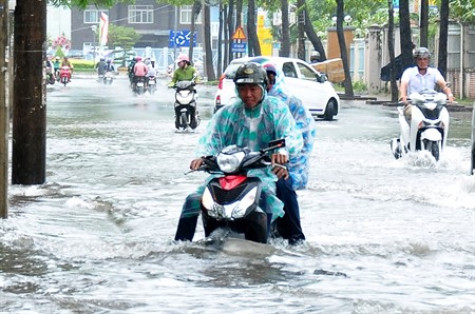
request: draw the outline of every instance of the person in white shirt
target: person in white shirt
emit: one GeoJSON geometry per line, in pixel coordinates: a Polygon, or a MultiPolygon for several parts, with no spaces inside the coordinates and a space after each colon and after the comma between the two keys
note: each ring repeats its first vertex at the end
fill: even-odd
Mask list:
{"type": "Polygon", "coordinates": [[[433,67],[429,67],[431,54],[428,49],[424,47],[421,47],[415,50],[414,55],[416,66],[408,68],[404,71],[401,78],[400,93],[400,99],[404,104],[404,114],[407,120],[411,120],[411,106],[407,100],[409,95],[414,92],[420,92],[423,90],[434,90],[437,85],[442,92],[446,94],[449,102],[453,102],[455,99],[450,88],[447,85],[445,80],[438,69],[433,67]]]}

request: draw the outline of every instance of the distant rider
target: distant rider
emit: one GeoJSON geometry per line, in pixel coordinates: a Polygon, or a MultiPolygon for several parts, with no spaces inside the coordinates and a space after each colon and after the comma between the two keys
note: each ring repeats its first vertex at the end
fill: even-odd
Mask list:
{"type": "Polygon", "coordinates": [[[55,59],[54,63],[53,61],[54,71],[55,75],[58,80],[59,78],[59,70],[61,66],[61,60],[59,56],[56,56],[55,59]]]}
{"type": "MultiPolygon", "coordinates": [[[[200,138],[196,156],[216,155],[225,147],[230,145],[247,146],[250,150],[255,152],[268,147],[269,141],[282,138],[286,140],[286,147],[278,150],[271,156],[272,164],[284,164],[299,153],[302,147],[302,137],[295,126],[295,122],[287,105],[277,98],[267,96],[266,90],[267,84],[267,76],[265,70],[258,64],[250,62],[239,66],[234,81],[239,98],[234,103],[219,110],[209,122],[206,133],[200,138]]],[[[283,214],[283,203],[275,196],[275,181],[279,178],[289,176],[285,168],[274,166],[271,171],[267,169],[255,169],[249,175],[259,177],[263,183],[263,188],[260,206],[266,212],[261,219],[267,219],[268,225],[273,220],[283,214]]],[[[195,193],[188,195],[182,209],[176,233],[175,240],[192,240],[195,232],[197,222],[201,209],[201,199],[205,186],[200,186],[195,193]]],[[[197,170],[203,163],[203,157],[198,157],[191,162],[190,169],[197,170]]]]}
{"type": "Polygon", "coordinates": [[[311,64],[318,63],[322,61],[321,58],[321,56],[319,52],[317,51],[312,51],[310,58],[310,62],[311,64]]]}
{"type": "Polygon", "coordinates": [[[105,73],[110,72],[116,73],[116,69],[114,63],[113,64],[112,59],[108,58],[105,65],[105,73]]]}
{"type": "Polygon", "coordinates": [[[102,77],[105,73],[105,69],[106,65],[105,58],[101,57],[98,63],[97,63],[95,67],[97,71],[99,77],[102,77]]]}
{"type": "MultiPolygon", "coordinates": [[[[177,61],[178,68],[174,72],[171,81],[168,86],[174,88],[177,82],[182,81],[193,81],[198,84],[201,80],[197,71],[191,64],[188,56],[183,54],[178,57],[177,61]]],[[[190,125],[192,129],[196,128],[197,123],[196,120],[196,113],[197,113],[195,108],[190,108],[190,114],[191,118],[190,125]]],[[[179,125],[179,115],[180,117],[179,107],[175,107],[175,125],[179,125]]]]}
{"type": "Polygon", "coordinates": [[[145,85],[145,78],[148,72],[148,68],[146,64],[143,62],[141,57],[136,57],[136,62],[133,68],[134,80],[133,78],[134,83],[133,84],[134,90],[136,89],[136,85],[138,81],[143,81],[145,85]]]}
{"type": "Polygon", "coordinates": [[[434,90],[437,85],[442,92],[446,94],[449,102],[453,102],[455,99],[450,88],[447,85],[445,80],[438,69],[433,67],[429,67],[431,55],[428,49],[424,47],[420,47],[414,51],[414,57],[416,66],[408,68],[404,71],[401,78],[400,93],[400,99],[404,104],[404,114],[408,122],[411,118],[412,105],[408,103],[408,96],[414,92],[420,92],[424,90],[434,90]]]}

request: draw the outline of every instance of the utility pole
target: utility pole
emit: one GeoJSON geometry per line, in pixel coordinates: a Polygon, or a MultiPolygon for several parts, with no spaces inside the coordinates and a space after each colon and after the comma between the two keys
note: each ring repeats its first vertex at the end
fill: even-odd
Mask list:
{"type": "Polygon", "coordinates": [[[9,37],[8,26],[8,19],[9,15],[8,6],[8,0],[0,0],[0,79],[0,218],[7,218],[8,214],[8,162],[9,158],[8,149],[8,142],[9,134],[8,130],[9,120],[8,99],[7,90],[7,75],[6,52],[9,37]]]}
{"type": "Polygon", "coordinates": [[[14,37],[14,57],[15,61],[13,115],[12,146],[12,183],[30,185],[45,183],[46,143],[46,90],[43,80],[43,62],[45,54],[46,32],[46,0],[22,0],[17,2],[15,10],[14,37]]]}

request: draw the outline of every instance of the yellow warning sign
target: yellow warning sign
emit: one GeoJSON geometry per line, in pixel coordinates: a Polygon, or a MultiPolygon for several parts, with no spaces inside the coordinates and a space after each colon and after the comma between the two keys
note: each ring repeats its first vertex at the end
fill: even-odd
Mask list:
{"type": "Polygon", "coordinates": [[[240,26],[238,26],[235,31],[232,37],[233,40],[246,40],[247,38],[242,27],[240,26]]]}

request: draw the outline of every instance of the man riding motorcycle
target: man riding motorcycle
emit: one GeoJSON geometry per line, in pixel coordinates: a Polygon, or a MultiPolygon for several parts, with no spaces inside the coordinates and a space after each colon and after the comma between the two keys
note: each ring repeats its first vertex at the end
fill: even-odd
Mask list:
{"type": "MultiPolygon", "coordinates": [[[[193,81],[198,84],[201,80],[197,71],[191,64],[188,56],[184,55],[180,55],[177,60],[178,67],[173,74],[172,79],[168,86],[172,88],[174,87],[178,81],[193,81]]],[[[190,113],[191,118],[190,125],[192,129],[195,129],[197,125],[196,116],[197,111],[196,108],[190,108],[191,112],[190,113]]],[[[177,106],[175,109],[175,125],[178,126],[179,124],[179,120],[180,112],[177,106]]]]}
{"type": "Polygon", "coordinates": [[[414,57],[416,66],[408,68],[404,71],[401,78],[400,93],[400,99],[404,104],[404,114],[407,120],[411,119],[411,105],[408,101],[408,95],[414,92],[420,92],[423,90],[434,90],[437,85],[442,92],[446,94],[449,102],[453,102],[455,99],[450,88],[446,84],[446,82],[439,70],[437,68],[429,67],[431,55],[429,50],[423,46],[414,51],[414,57]]]}
{"type": "MultiPolygon", "coordinates": [[[[234,81],[239,100],[234,103],[219,110],[213,117],[208,126],[207,131],[200,139],[196,156],[216,155],[225,147],[231,145],[246,146],[253,152],[267,147],[271,140],[284,138],[287,145],[275,152],[271,157],[272,165],[272,172],[268,169],[256,169],[254,175],[263,181],[263,191],[259,206],[267,213],[264,217],[268,223],[268,230],[272,220],[283,215],[283,203],[275,196],[275,181],[280,177],[288,178],[287,168],[280,166],[287,162],[289,157],[293,157],[299,154],[303,144],[301,133],[296,129],[295,122],[287,105],[277,98],[273,97],[267,97],[267,75],[264,69],[258,64],[250,62],[239,66],[234,81]]],[[[196,192],[188,196],[183,206],[175,237],[175,240],[192,240],[194,235],[198,217],[201,210],[201,199],[205,186],[200,186],[196,192]]],[[[190,169],[197,170],[204,162],[202,156],[191,161],[190,169]]]]}
{"type": "MultiPolygon", "coordinates": [[[[136,57],[136,62],[133,68],[134,79],[133,80],[133,90],[135,91],[137,86],[136,85],[139,80],[143,81],[145,85],[147,83],[146,82],[145,78],[148,72],[148,68],[146,64],[143,62],[141,57],[136,57]]],[[[145,88],[148,86],[144,86],[145,88]]]]}

